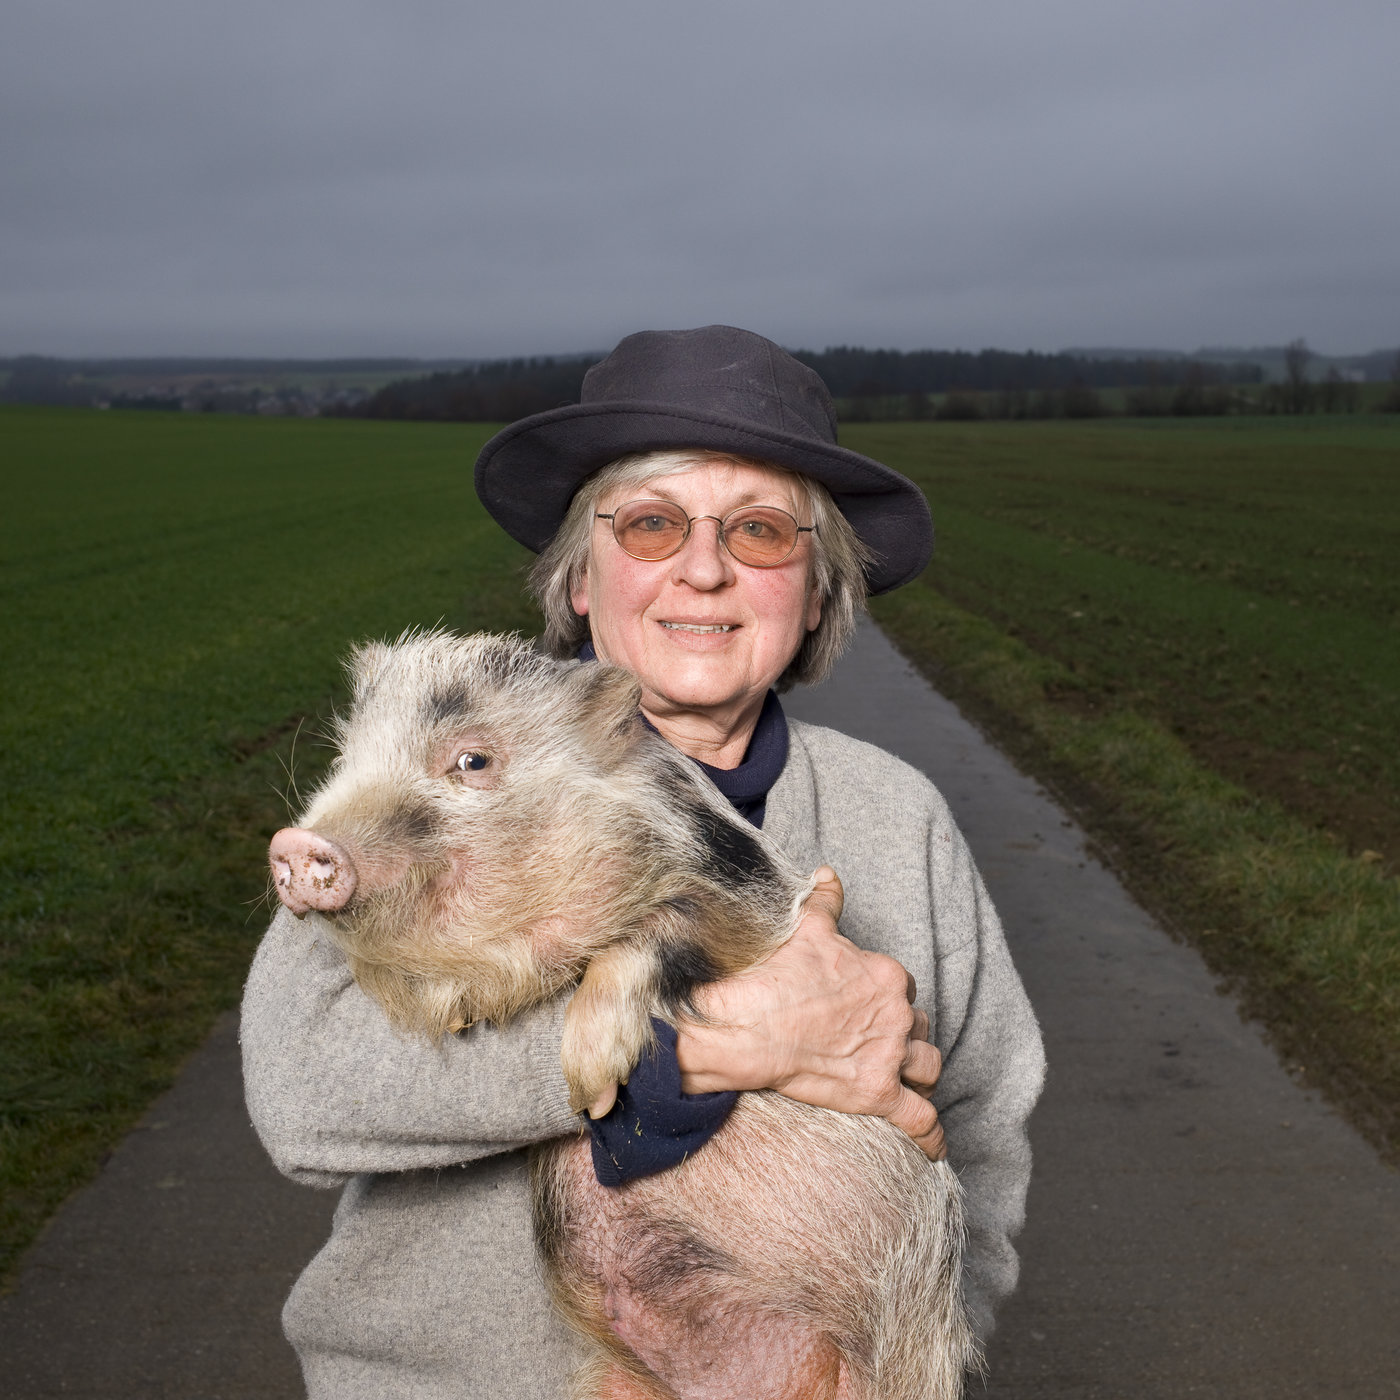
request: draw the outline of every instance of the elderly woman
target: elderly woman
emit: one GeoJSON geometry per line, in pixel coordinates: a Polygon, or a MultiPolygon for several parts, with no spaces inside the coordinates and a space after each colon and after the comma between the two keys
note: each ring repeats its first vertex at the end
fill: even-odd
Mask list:
{"type": "MultiPolygon", "coordinates": [[[[886,1116],[936,1158],[946,1150],[965,1187],[970,1233],[966,1285],[973,1317],[985,1337],[995,1303],[1012,1288],[1030,1159],[1024,1128],[1044,1070],[1039,1034],[981,882],[942,800],[921,775],[879,750],[826,730],[786,721],[773,688],[821,679],[848,641],[866,591],[890,590],[921,572],[932,543],[927,507],[912,482],[836,444],[831,401],[819,378],[767,340],[729,327],[630,336],[587,376],[581,403],[516,423],[487,444],[476,469],[480,498],[514,538],[541,553],[533,576],[554,653],[621,665],[640,680],[642,714],[667,741],[699,763],[734,806],[822,880],[793,939],[755,970],[704,989],[705,1024],[681,1023],[591,1125],[600,1180],[614,1182],[661,1168],[704,1145],[737,1090],[768,1088],[829,1109],[886,1116]]],[[[524,1148],[577,1129],[558,1064],[564,997],[502,1027],[479,1025],[435,1049],[395,1036],[315,922],[280,914],[260,948],[245,994],[243,1040],[249,1110],[275,1162],[295,1180],[344,1188],[331,1239],[298,1281],[283,1318],[314,1397],[563,1397],[571,1345],[549,1307],[532,1245],[524,1148]]]]}

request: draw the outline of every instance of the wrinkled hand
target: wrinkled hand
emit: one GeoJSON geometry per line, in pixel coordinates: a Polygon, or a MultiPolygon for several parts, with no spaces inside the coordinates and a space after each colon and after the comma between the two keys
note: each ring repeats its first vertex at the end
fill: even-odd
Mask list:
{"type": "Polygon", "coordinates": [[[945,1157],[943,1131],[929,1098],[941,1071],[940,1052],[928,1042],[928,1015],[912,1006],[915,981],[895,959],[859,949],[836,930],[844,896],[836,872],[823,867],[793,937],[762,962],[740,974],[700,989],[695,1000],[707,1023],[684,1021],[678,1026],[678,1058],[685,1092],[773,1089],[793,1099],[842,1112],[882,1116],[908,1134],[932,1160],[945,1157]]]}

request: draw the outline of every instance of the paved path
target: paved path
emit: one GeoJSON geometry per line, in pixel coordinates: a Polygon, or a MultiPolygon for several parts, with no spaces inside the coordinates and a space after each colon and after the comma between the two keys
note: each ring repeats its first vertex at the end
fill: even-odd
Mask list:
{"type": "MultiPolygon", "coordinates": [[[[1145,1400],[1400,1396],[1400,1178],[1314,1096],[1297,1089],[1188,950],[1168,940],[1084,851],[1082,834],[913,673],[872,628],[834,678],[818,691],[791,697],[789,711],[873,739],[929,772],[951,801],[1005,920],[1017,960],[1045,1028],[1052,1078],[1032,1126],[1036,1158],[1021,1290],[1006,1308],[990,1355],[992,1400],[1145,1400]]],[[[283,1183],[263,1160],[242,1110],[232,1023],[227,1020],[89,1188],[71,1200],[29,1257],[16,1293],[0,1301],[0,1392],[17,1400],[57,1395],[160,1400],[276,1400],[301,1394],[294,1361],[276,1326],[282,1296],[328,1229],[332,1197],[283,1183]]]]}
{"type": "Polygon", "coordinates": [[[950,802],[1002,916],[1017,964],[1042,1023],[1050,1067],[1047,1089],[1031,1123],[1035,1157],[1020,1289],[1005,1309],[990,1354],[989,1395],[997,1400],[1217,1397],[1222,1400],[1400,1397],[1400,1180],[1351,1128],[1288,1078],[1254,1027],[1244,1024],[1192,951],[1170,940],[1085,851],[1083,833],[907,666],[881,634],[870,628],[837,676],[787,707],[795,717],[819,719],[881,744],[927,772],[950,802]]]}
{"type": "Polygon", "coordinates": [[[304,1395],[294,1353],[281,1335],[279,1313],[293,1280],[329,1232],[335,1194],[295,1186],[275,1173],[253,1134],[244,1108],[234,1016],[226,1016],[169,1093],[162,1097],[112,1156],[95,1182],[70,1200],[28,1256],[15,1293],[0,1300],[0,1394],[12,1400],[57,1396],[112,1400],[281,1400],[304,1395]]]}

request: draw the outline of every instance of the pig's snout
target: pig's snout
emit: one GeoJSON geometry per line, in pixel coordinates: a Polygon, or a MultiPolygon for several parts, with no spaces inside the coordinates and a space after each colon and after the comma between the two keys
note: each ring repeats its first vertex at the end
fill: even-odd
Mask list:
{"type": "Polygon", "coordinates": [[[309,911],[333,912],[343,909],[354,894],[358,881],[356,870],[348,854],[332,841],[311,831],[297,828],[285,828],[275,834],[269,846],[269,860],[279,900],[299,918],[309,911]]]}

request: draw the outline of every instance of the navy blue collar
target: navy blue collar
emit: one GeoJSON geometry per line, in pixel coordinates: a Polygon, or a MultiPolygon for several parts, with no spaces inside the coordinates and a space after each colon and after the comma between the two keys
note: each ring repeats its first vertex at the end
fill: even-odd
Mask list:
{"type": "Polygon", "coordinates": [[[743,760],[734,769],[721,769],[695,760],[706,775],[742,816],[759,828],[763,825],[767,795],[785,766],[788,753],[789,735],[785,716],[776,692],[769,689],[743,760]]]}
{"type": "MultiPolygon", "coordinates": [[[[737,812],[757,827],[763,826],[767,795],[783,770],[788,755],[789,733],[785,716],[776,692],[769,690],[743,759],[734,769],[722,769],[694,760],[719,791],[731,802],[737,812]]],[[[584,642],[578,654],[580,661],[592,661],[598,659],[589,639],[584,642]]]]}

